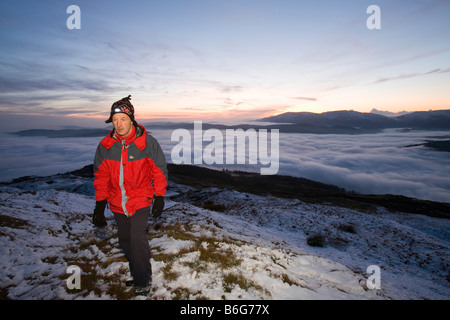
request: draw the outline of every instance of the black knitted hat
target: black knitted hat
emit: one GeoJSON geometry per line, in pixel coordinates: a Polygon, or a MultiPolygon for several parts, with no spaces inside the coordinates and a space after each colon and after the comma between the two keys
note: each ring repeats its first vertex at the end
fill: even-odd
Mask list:
{"type": "Polygon", "coordinates": [[[110,123],[112,122],[112,118],[115,114],[120,113],[124,113],[129,116],[133,123],[135,124],[136,122],[134,116],[134,108],[130,101],[131,99],[131,95],[128,95],[130,96],[121,99],[121,100],[114,102],[112,106],[111,107],[110,117],[104,122],[106,123],[110,123]]]}

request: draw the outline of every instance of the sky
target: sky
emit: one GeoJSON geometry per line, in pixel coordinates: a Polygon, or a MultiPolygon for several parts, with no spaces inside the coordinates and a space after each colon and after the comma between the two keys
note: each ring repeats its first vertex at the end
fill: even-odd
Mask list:
{"type": "Polygon", "coordinates": [[[131,94],[137,119],[236,121],[255,119],[291,111],[324,112],[338,110],[369,112],[373,109],[394,112],[450,109],[450,0],[352,0],[348,1],[248,0],[86,1],[82,0],[48,1],[3,0],[0,6],[0,131],[16,128],[43,128],[61,125],[103,126],[113,102],[131,94]],[[66,23],[76,16],[66,10],[71,4],[80,7],[80,29],[69,29],[66,23]],[[381,29],[369,29],[366,23],[376,17],[381,29]],[[379,17],[366,10],[374,4],[380,9],[379,17]]]}

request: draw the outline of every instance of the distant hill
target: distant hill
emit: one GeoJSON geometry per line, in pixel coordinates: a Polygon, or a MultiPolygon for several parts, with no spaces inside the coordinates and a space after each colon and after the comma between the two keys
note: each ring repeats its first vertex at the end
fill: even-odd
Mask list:
{"type": "Polygon", "coordinates": [[[339,133],[343,131],[351,132],[353,130],[357,133],[361,133],[374,132],[389,128],[403,128],[429,130],[450,130],[450,110],[427,111],[423,112],[415,112],[399,116],[391,117],[375,113],[364,113],[353,111],[347,111],[335,111],[322,113],[298,112],[289,112],[274,116],[263,118],[259,121],[278,123],[285,125],[289,124],[293,126],[304,126],[314,132],[314,128],[318,128],[325,132],[327,127],[330,131],[340,128],[334,133],[339,133]]]}
{"type": "Polygon", "coordinates": [[[352,111],[335,111],[318,114],[319,113],[301,112],[290,112],[271,117],[263,118],[263,121],[287,123],[300,124],[304,124],[318,126],[333,127],[337,126],[359,128],[384,128],[391,127],[395,124],[395,120],[385,116],[371,113],[363,113],[352,111]]]}
{"type": "Polygon", "coordinates": [[[66,129],[60,130],[38,129],[33,129],[29,130],[25,130],[13,133],[20,136],[43,136],[51,138],[56,138],[77,137],[99,137],[106,136],[110,130],[106,129],[66,129]]]}
{"type": "Polygon", "coordinates": [[[394,113],[395,112],[384,111],[378,110],[375,108],[373,108],[370,113],[383,115],[386,116],[391,117],[395,117],[408,114],[412,112],[403,111],[394,113]]]}
{"type": "Polygon", "coordinates": [[[432,128],[446,129],[446,130],[450,129],[450,110],[436,110],[438,111],[415,112],[397,117],[395,119],[400,127],[407,127],[421,129],[434,129],[432,128]]]}

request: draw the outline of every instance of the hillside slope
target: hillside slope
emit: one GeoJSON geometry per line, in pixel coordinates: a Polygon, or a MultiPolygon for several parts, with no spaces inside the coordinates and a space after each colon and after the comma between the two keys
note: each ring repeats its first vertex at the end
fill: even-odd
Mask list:
{"type": "MultiPolygon", "coordinates": [[[[364,212],[339,206],[305,202],[301,200],[254,194],[223,187],[186,185],[171,180],[164,213],[159,221],[149,221],[149,239],[152,250],[152,260],[154,279],[150,299],[446,299],[450,298],[449,267],[449,240],[450,220],[406,213],[392,213],[382,208],[373,208],[364,212]],[[367,289],[367,268],[372,264],[381,268],[381,289],[367,289]]],[[[91,224],[91,213],[94,206],[92,179],[86,171],[45,177],[29,177],[17,180],[13,183],[0,185],[0,238],[4,244],[1,248],[0,275],[0,298],[5,299],[136,299],[124,283],[129,276],[128,266],[118,246],[115,223],[111,213],[107,212],[108,227],[97,231],[91,224]],[[81,269],[81,289],[68,289],[66,281],[70,275],[66,270],[73,264],[81,269]]]]}

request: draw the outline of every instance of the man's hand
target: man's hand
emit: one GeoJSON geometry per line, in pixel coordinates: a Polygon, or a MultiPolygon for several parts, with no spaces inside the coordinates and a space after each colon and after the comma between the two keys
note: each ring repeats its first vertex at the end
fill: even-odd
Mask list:
{"type": "Polygon", "coordinates": [[[164,207],[164,197],[162,196],[156,196],[153,201],[152,214],[153,218],[158,218],[162,214],[164,207]]]}
{"type": "Polygon", "coordinates": [[[96,201],[96,205],[94,210],[92,222],[96,227],[105,227],[107,224],[104,213],[106,207],[107,201],[108,200],[104,200],[100,201],[96,201]]]}

